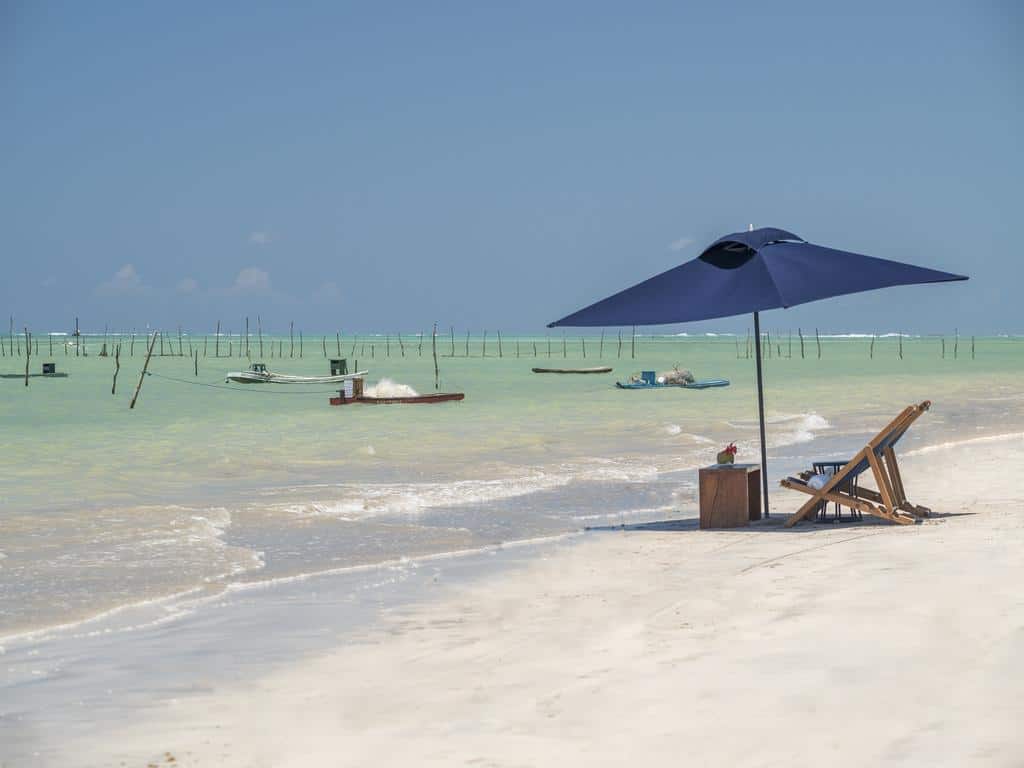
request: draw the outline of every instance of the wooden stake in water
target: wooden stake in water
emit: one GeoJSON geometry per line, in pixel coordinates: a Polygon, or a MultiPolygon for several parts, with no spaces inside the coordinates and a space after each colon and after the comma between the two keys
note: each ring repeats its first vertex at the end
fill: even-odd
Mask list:
{"type": "Polygon", "coordinates": [[[290,357],[294,357],[294,322],[290,320],[290,357]]]}
{"type": "Polygon", "coordinates": [[[805,359],[805,354],[804,339],[802,335],[802,331],[798,326],[798,332],[800,347],[800,353],[801,359],[805,359]]]}
{"type": "Polygon", "coordinates": [[[581,340],[582,358],[586,359],[585,337],[581,336],[581,340]]]}
{"type": "Polygon", "coordinates": [[[450,326],[451,350],[451,357],[454,358],[455,354],[455,346],[454,327],[450,326]]]}
{"type": "MultiPolygon", "coordinates": [[[[261,316],[258,314],[257,319],[258,336],[259,354],[260,358],[264,357],[263,356],[263,342],[262,337],[261,316]]],[[[204,355],[205,357],[205,350],[204,355]]]]}
{"type": "Polygon", "coordinates": [[[975,338],[972,334],[971,341],[971,360],[975,359],[975,338]]]}
{"type": "Polygon", "coordinates": [[[898,355],[900,360],[904,359],[903,358],[902,332],[899,332],[898,337],[898,355]]]}
{"type": "Polygon", "coordinates": [[[815,328],[815,335],[817,347],[817,355],[818,359],[821,359],[821,346],[819,332],[817,328],[815,328]]]}
{"type": "Polygon", "coordinates": [[[194,353],[194,374],[197,379],[198,376],[198,360],[199,354],[197,348],[194,353]]]}
{"type": "Polygon", "coordinates": [[[130,404],[130,409],[134,409],[138,397],[145,377],[147,372],[148,366],[156,340],[157,332],[154,331],[152,338],[151,338],[143,368],[141,373],[140,378],[130,404]]]}
{"type": "Polygon", "coordinates": [[[339,329],[336,333],[337,354],[338,354],[339,358],[341,354],[340,337],[340,331],[339,329]]]}
{"type": "Polygon", "coordinates": [[[432,339],[432,349],[435,372],[435,391],[439,389],[439,372],[436,343],[437,337],[437,325],[435,321],[433,328],[432,339]]]}
{"type": "Polygon", "coordinates": [[[465,355],[468,359],[469,356],[470,336],[470,332],[468,329],[466,333],[465,350],[465,355]]]}
{"type": "Polygon", "coordinates": [[[875,339],[877,334],[873,333],[869,349],[869,358],[873,360],[873,352],[875,343],[875,339]]]}
{"type": "Polygon", "coordinates": [[[30,336],[26,325],[24,331],[26,342],[26,353],[25,376],[25,386],[29,387],[29,363],[31,355],[30,336]]]}
{"type": "Polygon", "coordinates": [[[482,357],[486,357],[486,350],[487,332],[486,328],[483,333],[482,344],[482,357]]]}
{"type": "Polygon", "coordinates": [[[617,357],[621,359],[622,347],[622,338],[621,329],[618,329],[618,344],[617,357]]]}
{"type": "Polygon", "coordinates": [[[115,348],[114,358],[115,356],[115,368],[113,376],[111,395],[116,395],[116,384],[120,366],[119,364],[120,344],[118,344],[115,348]]]}
{"type": "Polygon", "coordinates": [[[303,357],[304,345],[303,334],[300,329],[299,334],[300,343],[299,352],[300,352],[299,357],[301,358],[303,357]]]}
{"type": "Polygon", "coordinates": [[[944,337],[945,336],[941,337],[941,358],[944,359],[945,357],[945,341],[944,337]]]}
{"type": "Polygon", "coordinates": [[[502,342],[500,330],[495,333],[497,333],[498,344],[499,358],[502,358],[503,356],[502,342]]]}
{"type": "Polygon", "coordinates": [[[567,358],[567,350],[566,333],[563,329],[563,358],[567,358]]]}
{"type": "Polygon", "coordinates": [[[599,359],[603,359],[603,345],[605,333],[604,329],[602,329],[600,338],[599,347],[599,359]]]}
{"type": "Polygon", "coordinates": [[[955,329],[954,344],[954,348],[953,352],[954,360],[958,359],[958,329],[955,329]]]}
{"type": "Polygon", "coordinates": [[[631,356],[634,360],[636,356],[636,328],[635,324],[632,328],[631,349],[631,356]]]}
{"type": "Polygon", "coordinates": [[[215,339],[215,357],[219,357],[219,351],[220,329],[220,322],[218,319],[217,323],[215,339]]]}

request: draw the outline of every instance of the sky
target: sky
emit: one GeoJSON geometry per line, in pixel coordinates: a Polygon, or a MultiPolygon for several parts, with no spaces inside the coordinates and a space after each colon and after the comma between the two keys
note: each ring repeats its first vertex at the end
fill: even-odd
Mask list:
{"type": "MultiPolygon", "coordinates": [[[[696,256],[719,235],[753,226],[777,226],[820,244],[970,275],[970,282],[898,288],[766,313],[768,328],[817,327],[830,331],[1022,332],[1022,110],[1024,6],[1014,2],[801,3],[437,2],[426,3],[66,2],[0,0],[0,205],[3,211],[0,313],[39,331],[102,328],[184,327],[199,332],[260,315],[265,330],[285,330],[290,320],[311,332],[418,332],[431,327],[527,333],[602,297],[696,256]]],[[[746,329],[749,317],[690,324],[690,332],[746,329]]]]}

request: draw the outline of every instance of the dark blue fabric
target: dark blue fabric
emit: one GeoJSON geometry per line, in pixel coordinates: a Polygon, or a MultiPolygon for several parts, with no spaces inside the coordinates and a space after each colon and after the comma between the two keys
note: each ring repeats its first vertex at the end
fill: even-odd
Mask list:
{"type": "Polygon", "coordinates": [[[552,323],[548,327],[571,326],[659,325],[718,318],[792,306],[835,296],[900,285],[966,280],[964,276],[829,248],[805,242],[791,233],[771,227],[727,235],[712,244],[697,258],[644,281],[552,323]]]}

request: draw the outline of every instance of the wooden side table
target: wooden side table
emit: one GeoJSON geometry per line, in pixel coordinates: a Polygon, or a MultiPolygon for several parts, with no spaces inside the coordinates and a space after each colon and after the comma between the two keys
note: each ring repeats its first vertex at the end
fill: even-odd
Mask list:
{"type": "Polygon", "coordinates": [[[750,520],[759,520],[761,516],[761,491],[760,466],[756,464],[725,464],[703,467],[699,471],[700,529],[725,528],[748,526],[750,520]]]}

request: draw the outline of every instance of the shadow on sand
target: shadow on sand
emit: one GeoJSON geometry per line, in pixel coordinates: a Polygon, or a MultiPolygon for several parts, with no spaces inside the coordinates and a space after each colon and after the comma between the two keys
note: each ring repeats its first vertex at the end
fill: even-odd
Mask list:
{"type": "MultiPolygon", "coordinates": [[[[791,529],[783,527],[788,515],[777,513],[769,518],[751,522],[748,527],[707,529],[714,531],[793,533],[809,533],[832,530],[841,527],[845,529],[887,527],[897,528],[902,526],[865,514],[861,520],[846,515],[838,520],[832,517],[802,521],[791,529]]],[[[590,526],[583,529],[587,532],[620,531],[674,532],[690,532],[699,530],[699,518],[683,518],[679,519],[630,524],[590,526]]],[[[947,518],[975,515],[976,512],[933,512],[929,517],[924,519],[923,524],[947,518]]]]}

